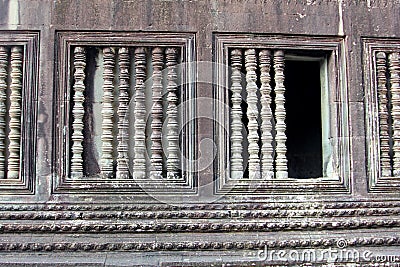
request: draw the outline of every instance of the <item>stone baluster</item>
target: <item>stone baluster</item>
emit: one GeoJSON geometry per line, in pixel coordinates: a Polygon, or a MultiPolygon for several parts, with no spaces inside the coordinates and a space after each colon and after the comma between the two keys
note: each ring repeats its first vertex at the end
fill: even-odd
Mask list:
{"type": "Polygon", "coordinates": [[[133,169],[134,179],[146,179],[146,145],[145,140],[146,116],[145,93],[146,67],[146,49],[142,47],[137,47],[134,52],[135,62],[135,70],[136,74],[135,79],[135,90],[134,99],[135,103],[134,108],[134,150],[133,169]]]}
{"type": "Polygon", "coordinates": [[[168,104],[166,114],[167,112],[167,138],[168,142],[167,153],[167,178],[174,179],[178,177],[179,173],[179,166],[180,162],[179,151],[179,134],[178,113],[178,109],[177,105],[178,101],[177,68],[177,56],[178,56],[176,48],[166,48],[166,65],[168,69],[167,78],[168,81],[167,86],[167,102],[168,104]]]}
{"type": "Polygon", "coordinates": [[[117,112],[118,116],[118,133],[117,138],[118,142],[117,153],[118,151],[116,177],[119,179],[124,179],[129,178],[128,157],[128,144],[129,134],[128,136],[129,122],[127,117],[126,119],[126,115],[128,111],[129,99],[129,66],[130,62],[129,57],[129,49],[125,47],[121,47],[118,51],[119,58],[118,63],[120,69],[119,76],[119,93],[118,97],[119,99],[119,103],[117,112]]]}
{"type": "Polygon", "coordinates": [[[231,64],[232,68],[231,77],[231,87],[232,95],[231,99],[232,103],[231,118],[231,128],[230,126],[231,134],[230,138],[231,152],[231,161],[230,159],[231,167],[231,178],[236,179],[243,178],[243,150],[242,119],[242,112],[241,105],[242,99],[241,94],[242,90],[241,79],[242,55],[242,51],[239,49],[235,49],[231,51],[231,64]]]}
{"type": "Polygon", "coordinates": [[[392,122],[393,136],[392,134],[393,142],[393,154],[394,152],[393,161],[393,176],[400,176],[400,53],[391,53],[389,56],[389,63],[390,81],[391,103],[392,108],[391,113],[393,124],[392,122]]]}
{"type": "Polygon", "coordinates": [[[288,178],[288,171],[286,153],[287,150],[286,145],[286,140],[287,138],[285,133],[286,129],[285,118],[286,118],[285,101],[284,73],[284,53],[282,50],[274,51],[274,59],[275,81],[275,100],[276,108],[275,112],[276,130],[275,141],[276,139],[276,178],[288,178]]]}
{"type": "Polygon", "coordinates": [[[9,143],[9,151],[8,168],[7,177],[11,179],[17,179],[19,176],[20,154],[21,125],[21,98],[22,100],[21,92],[22,88],[23,60],[23,56],[22,47],[16,46],[11,48],[11,67],[10,106],[9,111],[10,123],[9,121],[10,128],[9,137],[8,135],[9,143]]]}
{"type": "Polygon", "coordinates": [[[74,67],[74,78],[73,93],[72,114],[73,118],[72,127],[72,134],[71,139],[73,143],[72,145],[71,170],[71,177],[83,177],[83,159],[82,155],[83,151],[83,129],[84,105],[85,96],[84,98],[85,84],[86,50],[82,47],[75,47],[74,52],[74,59],[73,63],[74,67]]]}
{"type": "Polygon", "coordinates": [[[260,149],[258,144],[259,140],[258,127],[259,113],[257,104],[258,100],[257,92],[258,88],[256,83],[257,81],[257,76],[256,72],[257,64],[256,53],[255,49],[247,49],[245,52],[246,83],[247,101],[248,107],[247,111],[248,125],[248,145],[249,163],[248,161],[249,169],[249,179],[260,179],[260,164],[259,153],[260,149]]]}
{"type": "Polygon", "coordinates": [[[6,177],[5,162],[6,164],[6,153],[5,155],[6,149],[5,145],[6,135],[6,115],[7,109],[6,105],[7,93],[6,95],[7,89],[7,79],[8,73],[7,69],[8,65],[8,50],[6,47],[0,46],[0,179],[5,179],[6,177]]]}
{"type": "Polygon", "coordinates": [[[260,101],[261,105],[261,139],[262,143],[261,154],[262,177],[265,179],[270,179],[274,178],[273,161],[273,153],[274,153],[272,144],[273,140],[272,129],[273,131],[272,124],[273,116],[271,106],[271,88],[270,83],[271,79],[270,75],[271,63],[271,51],[267,50],[261,50],[259,54],[260,78],[261,84],[260,92],[261,90],[261,97],[260,101]]]}
{"type": "Polygon", "coordinates": [[[114,48],[107,47],[103,49],[104,62],[103,83],[103,96],[102,101],[103,103],[101,112],[103,121],[102,122],[102,134],[101,138],[102,142],[101,167],[101,171],[104,178],[112,178],[114,169],[113,162],[113,124],[114,110],[113,106],[114,96],[114,78],[115,56],[115,52],[114,48]]]}
{"type": "Polygon", "coordinates": [[[163,88],[162,81],[162,76],[163,60],[164,56],[162,48],[157,47],[152,50],[152,61],[153,73],[152,78],[153,82],[152,89],[152,100],[151,117],[152,115],[151,127],[152,131],[151,136],[151,165],[150,176],[154,179],[158,179],[162,178],[163,161],[162,140],[162,121],[163,117],[162,98],[162,92],[163,88]]]}
{"type": "Polygon", "coordinates": [[[387,177],[392,176],[391,169],[391,164],[389,136],[389,129],[388,120],[389,116],[388,107],[388,100],[387,96],[388,94],[386,74],[387,73],[386,60],[386,55],[383,51],[376,54],[376,66],[377,84],[379,111],[378,110],[379,118],[379,128],[380,150],[380,164],[382,176],[387,177]]]}

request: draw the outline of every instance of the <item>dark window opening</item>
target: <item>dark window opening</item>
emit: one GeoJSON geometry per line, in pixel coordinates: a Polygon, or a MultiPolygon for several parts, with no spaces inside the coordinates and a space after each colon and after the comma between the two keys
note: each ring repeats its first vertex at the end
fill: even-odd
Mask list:
{"type": "Polygon", "coordinates": [[[320,69],[320,61],[303,61],[285,60],[285,83],[286,91],[285,95],[286,105],[286,132],[287,140],[286,145],[287,149],[288,169],[288,175],[292,178],[315,178],[323,176],[323,167],[321,110],[321,92],[320,69]]]}

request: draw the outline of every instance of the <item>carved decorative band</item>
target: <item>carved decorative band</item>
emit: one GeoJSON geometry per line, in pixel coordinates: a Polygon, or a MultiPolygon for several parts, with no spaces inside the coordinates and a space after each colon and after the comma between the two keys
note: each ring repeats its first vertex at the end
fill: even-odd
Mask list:
{"type": "MultiPolygon", "coordinates": [[[[227,206],[224,208],[218,209],[202,210],[201,206],[194,210],[172,210],[167,207],[161,206],[159,210],[155,210],[149,206],[141,206],[139,207],[122,205],[122,208],[108,206],[91,208],[87,206],[71,206],[67,207],[57,206],[46,206],[37,211],[33,211],[28,207],[17,207],[3,206],[0,213],[0,220],[54,220],[58,221],[63,220],[90,220],[111,219],[128,220],[167,219],[229,219],[227,218],[256,219],[291,218],[300,218],[304,217],[309,218],[325,218],[355,216],[369,218],[372,216],[386,217],[391,216],[400,216],[400,208],[393,206],[374,206],[367,208],[344,207],[340,208],[320,207],[312,207],[306,208],[302,207],[290,206],[269,207],[249,206],[245,208],[236,206],[227,206]]],[[[379,225],[378,220],[376,224],[379,225]]]]}
{"type": "Polygon", "coordinates": [[[370,238],[354,238],[346,240],[334,238],[308,239],[275,240],[253,241],[197,241],[175,242],[125,242],[121,243],[111,242],[98,242],[94,243],[86,242],[36,242],[28,242],[24,243],[12,242],[7,243],[5,242],[0,243],[0,251],[27,251],[40,252],[63,251],[151,251],[192,250],[264,250],[266,247],[271,249],[276,248],[282,249],[287,248],[331,248],[336,246],[340,240],[344,240],[348,247],[379,246],[400,246],[400,238],[396,237],[390,238],[386,237],[380,238],[370,238]]]}
{"type": "Polygon", "coordinates": [[[168,232],[245,232],[253,231],[262,232],[287,231],[285,230],[295,231],[301,231],[308,230],[312,231],[327,230],[365,229],[373,227],[376,228],[396,228],[400,227],[400,222],[396,219],[377,219],[373,220],[361,219],[354,220],[348,219],[329,221],[318,220],[310,221],[305,219],[301,220],[279,222],[275,221],[256,221],[242,222],[230,220],[229,222],[192,222],[188,223],[184,222],[143,222],[115,223],[105,223],[93,222],[79,223],[75,222],[71,223],[66,223],[40,224],[36,223],[32,224],[20,223],[0,223],[0,232],[5,233],[85,233],[125,233],[168,232]]]}
{"type": "Polygon", "coordinates": [[[400,202],[357,202],[342,202],[326,203],[322,204],[317,202],[304,204],[304,203],[295,204],[291,203],[273,203],[231,204],[193,204],[181,206],[177,206],[164,204],[155,205],[149,204],[128,205],[122,204],[109,205],[111,204],[95,205],[74,204],[68,205],[44,205],[40,204],[30,205],[0,205],[0,211],[113,211],[117,212],[124,211],[194,211],[215,211],[219,212],[223,211],[236,210],[246,212],[262,210],[261,211],[281,210],[286,213],[288,210],[299,211],[305,210],[313,214],[319,214],[318,212],[325,214],[336,214],[336,212],[346,215],[350,215],[354,212],[363,212],[359,214],[371,215],[371,212],[378,212],[381,208],[385,212],[392,213],[393,209],[400,208],[400,202]]]}

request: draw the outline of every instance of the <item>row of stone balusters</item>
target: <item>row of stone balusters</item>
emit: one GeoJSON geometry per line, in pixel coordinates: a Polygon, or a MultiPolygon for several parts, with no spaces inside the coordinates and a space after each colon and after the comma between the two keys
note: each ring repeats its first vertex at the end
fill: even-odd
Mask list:
{"type": "MultiPolygon", "coordinates": [[[[245,49],[244,53],[245,71],[246,72],[245,79],[245,93],[248,106],[247,110],[248,126],[248,153],[249,157],[248,161],[249,179],[256,179],[287,178],[288,174],[286,152],[286,137],[285,132],[286,128],[285,121],[286,113],[285,108],[284,65],[284,52],[280,50],[273,51],[264,49],[258,51],[254,49],[245,49]],[[271,79],[270,74],[271,62],[273,62],[275,86],[274,90],[275,94],[275,120],[271,109],[271,79]],[[257,82],[257,67],[260,74],[259,80],[261,85],[258,89],[257,82]],[[276,142],[276,147],[274,152],[273,142],[276,142]],[[258,112],[258,106],[262,108],[258,112]],[[276,124],[273,128],[273,120],[276,124]],[[261,133],[261,137],[259,136],[259,130],[261,133]],[[274,160],[275,162],[275,172],[274,169],[274,160]],[[259,145],[261,139],[261,148],[259,145]],[[260,90],[260,94],[256,93],[260,90]]],[[[238,179],[242,178],[244,173],[244,164],[243,155],[244,151],[242,129],[242,110],[241,105],[242,101],[242,77],[241,73],[243,57],[243,53],[242,49],[235,49],[231,51],[231,65],[232,69],[231,76],[232,105],[231,116],[231,161],[231,178],[238,179]]]]}
{"type": "MultiPolygon", "coordinates": [[[[102,134],[101,138],[102,142],[101,158],[100,162],[102,175],[109,178],[114,177],[114,162],[117,166],[115,177],[119,179],[129,178],[128,148],[129,132],[129,125],[134,122],[134,140],[133,177],[137,179],[146,179],[147,170],[152,178],[162,178],[163,164],[162,132],[163,116],[163,105],[162,98],[163,90],[162,71],[165,65],[167,69],[167,105],[166,109],[167,117],[167,161],[166,166],[168,178],[174,178],[178,176],[180,167],[179,146],[177,78],[178,50],[174,48],[151,48],[140,47],[134,48],[135,81],[131,83],[129,66],[131,65],[130,48],[125,47],[117,48],[105,47],[103,51],[104,64],[103,81],[102,134]],[[151,119],[151,144],[150,169],[146,170],[146,138],[145,134],[146,122],[146,98],[152,98],[151,119]],[[113,104],[114,100],[114,84],[116,63],[120,68],[118,80],[119,94],[117,114],[114,114],[113,104]],[[113,154],[115,147],[113,143],[113,124],[116,116],[118,115],[117,156],[115,160],[113,154]],[[129,123],[125,119],[131,97],[134,102],[134,120],[128,117],[129,123]],[[147,76],[147,54],[150,50],[152,59],[152,76],[147,76]],[[145,92],[145,83],[148,78],[152,78],[152,96],[147,96],[145,92]],[[134,84],[134,93],[130,96],[130,84],[134,84]],[[116,53],[118,53],[118,62],[116,62],[116,53]]],[[[73,116],[72,135],[71,177],[83,177],[83,129],[85,78],[86,54],[85,47],[75,47],[74,52],[74,68],[73,103],[72,112],[73,116]]]]}
{"type": "Polygon", "coordinates": [[[0,46],[0,179],[19,179],[21,128],[21,102],[23,71],[23,48],[20,46],[14,46],[10,47],[6,46],[0,46]],[[9,123],[8,128],[6,124],[7,120],[9,123]],[[9,100],[9,106],[7,103],[9,100]]]}
{"type": "Polygon", "coordinates": [[[380,147],[380,158],[381,174],[383,177],[400,176],[400,52],[387,53],[383,52],[378,52],[376,55],[376,72],[378,99],[378,104],[380,147]]]}

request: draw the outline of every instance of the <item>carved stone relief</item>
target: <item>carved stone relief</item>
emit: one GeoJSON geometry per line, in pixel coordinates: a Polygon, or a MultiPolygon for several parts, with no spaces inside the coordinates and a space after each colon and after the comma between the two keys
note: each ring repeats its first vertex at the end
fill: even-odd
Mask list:
{"type": "Polygon", "coordinates": [[[37,92],[36,88],[37,48],[38,34],[33,32],[31,33],[0,33],[0,194],[32,194],[34,187],[34,159],[33,154],[35,150],[34,145],[34,141],[36,130],[34,126],[34,120],[36,113],[36,105],[33,100],[37,92]],[[30,113],[26,114],[29,109],[30,113]]]}
{"type": "Polygon", "coordinates": [[[374,38],[364,38],[364,57],[367,63],[364,70],[367,83],[366,86],[367,125],[369,138],[367,138],[369,167],[369,187],[371,191],[389,192],[398,190],[399,164],[400,146],[399,132],[400,88],[400,46],[398,42],[394,40],[374,38]]]}
{"type": "MultiPolygon", "coordinates": [[[[287,40],[273,36],[263,35],[254,36],[240,35],[216,34],[216,46],[218,63],[231,64],[224,69],[223,64],[217,65],[219,75],[217,85],[225,84],[218,87],[217,96],[219,100],[230,105],[230,112],[229,131],[228,137],[220,125],[219,134],[222,145],[224,138],[229,138],[229,146],[221,146],[220,150],[218,166],[221,176],[217,178],[221,194],[245,191],[247,195],[265,193],[276,188],[306,192],[317,190],[347,191],[349,182],[348,166],[334,163],[343,162],[349,157],[348,144],[342,139],[335,144],[331,143],[329,151],[335,150],[335,158],[327,157],[332,162],[325,162],[324,166],[335,164],[337,169],[321,171],[326,175],[317,179],[294,179],[297,177],[289,177],[286,138],[287,121],[286,116],[285,61],[300,58],[293,55],[294,51],[302,51],[311,54],[316,51],[325,53],[325,61],[338,62],[330,67],[329,72],[335,74],[330,77],[322,78],[328,81],[325,89],[328,100],[324,100],[325,109],[329,110],[329,106],[336,101],[336,95],[344,103],[339,117],[335,118],[338,122],[345,125],[347,111],[346,110],[347,87],[345,83],[337,84],[335,78],[339,76],[345,81],[345,77],[340,65],[341,51],[343,43],[341,39],[315,39],[315,43],[301,38],[287,40]],[[224,151],[230,151],[230,159],[224,158],[224,151]],[[224,51],[228,51],[228,58],[226,58],[224,51]],[[224,172],[225,168],[230,169],[229,173],[224,172]],[[227,85],[225,76],[229,81],[227,85]]],[[[328,111],[321,120],[326,120],[328,130],[338,136],[343,135],[349,130],[345,128],[337,129],[328,111]]],[[[220,121],[225,123],[223,108],[219,102],[216,108],[220,121]]]]}
{"type": "Polygon", "coordinates": [[[129,190],[136,191],[157,190],[165,186],[172,188],[178,187],[191,189],[193,181],[192,174],[187,174],[180,158],[182,153],[180,147],[184,143],[194,145],[191,139],[182,138],[182,134],[189,129],[179,130],[180,121],[188,117],[186,109],[178,112],[178,104],[184,102],[191,94],[190,86],[181,82],[186,79],[189,71],[182,69],[182,62],[191,61],[185,54],[188,43],[192,42],[190,35],[176,35],[160,38],[154,35],[128,34],[122,36],[126,43],[120,41],[121,36],[113,33],[110,37],[88,33],[86,38],[75,39],[74,34],[59,33],[62,40],[61,51],[66,54],[72,50],[72,63],[64,62],[59,66],[64,71],[69,68],[74,78],[61,81],[60,88],[71,94],[70,106],[63,110],[59,110],[60,114],[72,114],[72,123],[64,122],[69,130],[70,139],[59,138],[59,142],[64,143],[67,155],[60,167],[62,180],[56,190],[76,185],[85,184],[92,188],[94,192],[104,189],[117,193],[113,188],[117,183],[129,190]],[[85,170],[85,165],[98,165],[99,169],[85,170]],[[101,44],[98,46],[92,46],[88,44],[92,38],[101,44]],[[104,45],[109,43],[115,37],[114,46],[104,45]],[[68,142],[72,142],[72,147],[68,149],[68,142]],[[90,118],[90,125],[84,118],[90,118]],[[90,148],[87,143],[94,144],[90,148]]]}

